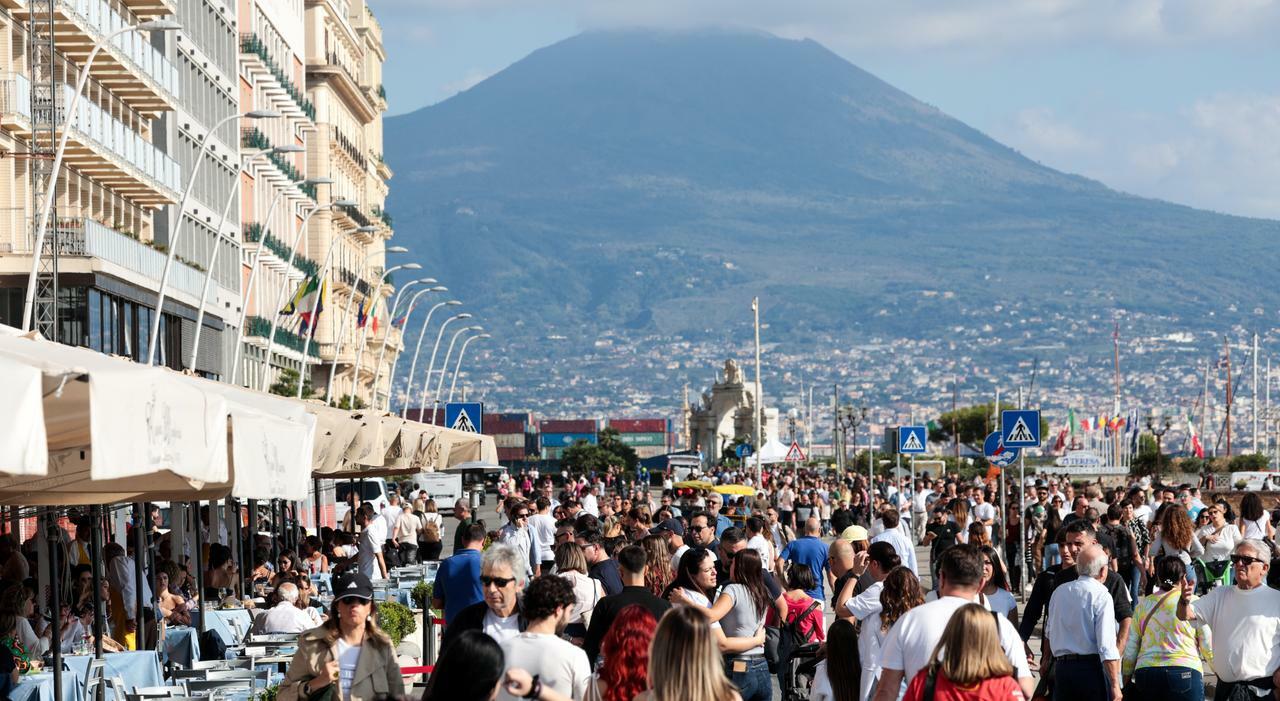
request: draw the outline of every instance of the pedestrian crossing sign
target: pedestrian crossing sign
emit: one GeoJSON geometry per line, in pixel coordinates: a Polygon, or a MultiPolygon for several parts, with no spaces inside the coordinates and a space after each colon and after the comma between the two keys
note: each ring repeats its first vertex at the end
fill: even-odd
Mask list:
{"type": "Polygon", "coordinates": [[[451,429],[474,433],[482,433],[482,419],[483,405],[479,402],[459,402],[455,403],[447,403],[445,413],[445,425],[451,429]]]}
{"type": "Polygon", "coordinates": [[[1040,410],[1004,410],[1002,414],[1002,442],[1005,447],[1037,447],[1041,444],[1040,425],[1040,410]]]}
{"type": "Polygon", "coordinates": [[[913,426],[899,426],[898,431],[898,453],[912,455],[925,453],[927,449],[927,430],[925,426],[917,425],[913,426]]]}
{"type": "Polygon", "coordinates": [[[785,461],[790,462],[802,462],[806,460],[805,454],[797,441],[793,441],[785,457],[785,461]]]}

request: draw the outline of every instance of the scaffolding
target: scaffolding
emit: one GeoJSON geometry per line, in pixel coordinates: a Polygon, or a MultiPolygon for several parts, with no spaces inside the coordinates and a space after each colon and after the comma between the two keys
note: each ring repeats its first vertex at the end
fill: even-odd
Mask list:
{"type": "MultiPolygon", "coordinates": [[[[55,31],[55,0],[30,0],[27,49],[31,81],[30,101],[32,128],[30,144],[30,187],[33,216],[31,220],[33,243],[36,239],[40,211],[50,188],[57,187],[53,169],[59,123],[61,116],[56,79],[55,31]]],[[[41,250],[31,252],[40,257],[35,292],[32,328],[50,340],[58,341],[58,251],[60,245],[58,227],[51,227],[41,250]]],[[[48,221],[57,222],[56,199],[48,216],[48,221]]]]}

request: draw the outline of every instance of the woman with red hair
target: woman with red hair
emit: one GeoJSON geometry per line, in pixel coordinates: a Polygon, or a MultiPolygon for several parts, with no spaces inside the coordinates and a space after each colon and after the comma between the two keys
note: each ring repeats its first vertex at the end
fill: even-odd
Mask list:
{"type": "Polygon", "coordinates": [[[652,614],[641,605],[630,605],[621,610],[601,644],[602,661],[592,678],[584,697],[585,701],[631,701],[639,694],[648,688],[649,649],[657,624],[652,614]]]}

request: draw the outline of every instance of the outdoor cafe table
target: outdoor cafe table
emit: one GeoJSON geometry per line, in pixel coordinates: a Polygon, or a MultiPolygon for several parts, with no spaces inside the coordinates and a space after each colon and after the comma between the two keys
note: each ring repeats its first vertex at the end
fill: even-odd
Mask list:
{"type": "MultiPolygon", "coordinates": [[[[12,690],[9,697],[10,701],[54,701],[54,681],[52,672],[42,672],[22,675],[17,686],[12,690]]],[[[64,672],[62,682],[62,701],[83,701],[83,679],[74,677],[72,673],[64,672]]]]}
{"type": "MultiPolygon", "coordinates": [[[[123,680],[126,692],[138,687],[164,686],[163,674],[159,656],[154,650],[125,652],[109,653],[103,655],[105,666],[105,677],[109,679],[118,677],[123,680]]],[[[65,685],[72,677],[83,689],[83,683],[88,672],[92,655],[68,655],[63,657],[64,663],[69,671],[64,672],[63,680],[65,685]]],[[[108,690],[107,699],[112,699],[112,694],[108,690]]]]}
{"type": "Polygon", "coordinates": [[[189,626],[172,626],[165,631],[165,649],[168,661],[184,668],[190,668],[192,663],[200,659],[200,651],[198,637],[196,633],[196,629],[189,626]]]}
{"type": "Polygon", "coordinates": [[[246,609],[218,609],[204,611],[207,618],[206,629],[217,631],[225,644],[231,646],[239,644],[250,631],[253,621],[252,613],[246,609]]]}

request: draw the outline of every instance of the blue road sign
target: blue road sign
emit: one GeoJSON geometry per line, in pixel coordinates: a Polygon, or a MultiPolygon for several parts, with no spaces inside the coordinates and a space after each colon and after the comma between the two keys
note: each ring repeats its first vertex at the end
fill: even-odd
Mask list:
{"type": "Polygon", "coordinates": [[[739,459],[748,457],[754,454],[754,449],[750,444],[742,443],[735,448],[735,453],[739,459]]]}
{"type": "Polygon", "coordinates": [[[925,426],[914,425],[916,426],[898,426],[898,452],[904,454],[924,454],[927,449],[927,430],[925,426]]]}
{"type": "Polygon", "coordinates": [[[445,426],[453,429],[476,433],[482,433],[482,426],[483,404],[478,402],[460,402],[456,403],[447,403],[445,411],[445,426]]]}
{"type": "Polygon", "coordinates": [[[1001,432],[994,431],[985,438],[983,449],[984,455],[991,464],[997,467],[1003,468],[1013,464],[1019,456],[1021,449],[1006,447],[1001,440],[1001,432]]]}
{"type": "Polygon", "coordinates": [[[1002,414],[1002,440],[1004,445],[1011,448],[1037,447],[1041,444],[1040,425],[1040,410],[1004,410],[1002,414]]]}

